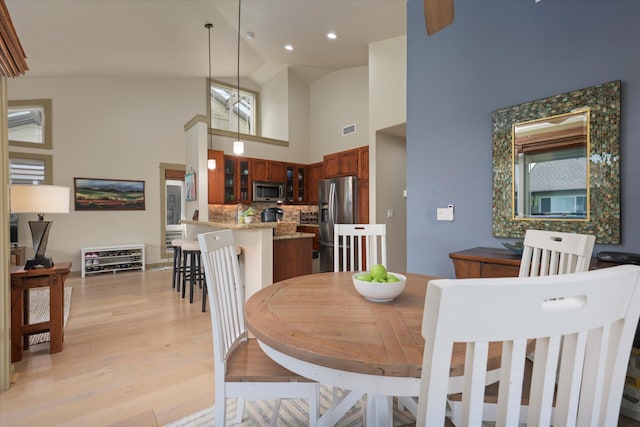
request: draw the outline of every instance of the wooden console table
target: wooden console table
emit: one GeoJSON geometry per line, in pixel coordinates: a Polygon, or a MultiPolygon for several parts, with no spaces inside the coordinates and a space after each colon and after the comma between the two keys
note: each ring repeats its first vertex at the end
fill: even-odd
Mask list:
{"type": "MultiPolygon", "coordinates": [[[[518,277],[521,257],[506,249],[482,247],[477,247],[469,249],[450,253],[449,256],[453,261],[456,278],[480,278],[503,277],[518,277]]],[[[590,265],[590,270],[609,267],[617,265],[617,264],[598,261],[597,258],[592,258],[590,265]]]]}
{"type": "Polygon", "coordinates": [[[35,268],[28,270],[24,270],[23,266],[16,266],[11,268],[11,351],[12,363],[22,360],[23,349],[28,349],[28,340],[29,336],[37,333],[50,332],[50,353],[61,352],[64,334],[63,329],[64,319],[64,282],[70,271],[71,262],[60,262],[49,268],[35,268]],[[29,293],[31,288],[49,287],[49,321],[32,324],[29,324],[29,293]]]}

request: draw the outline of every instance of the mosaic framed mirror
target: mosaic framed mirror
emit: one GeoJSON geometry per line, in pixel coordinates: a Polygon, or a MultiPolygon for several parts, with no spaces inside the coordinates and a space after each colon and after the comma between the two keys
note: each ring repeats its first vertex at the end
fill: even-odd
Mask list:
{"type": "Polygon", "coordinates": [[[493,111],[493,233],[494,237],[523,238],[527,229],[539,229],[594,234],[597,243],[620,244],[620,80],[607,83],[493,111]]]}

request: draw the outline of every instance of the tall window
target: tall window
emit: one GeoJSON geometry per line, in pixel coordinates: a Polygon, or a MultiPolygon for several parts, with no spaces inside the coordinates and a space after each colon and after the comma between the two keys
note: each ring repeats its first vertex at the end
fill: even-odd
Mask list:
{"type": "Polygon", "coordinates": [[[238,120],[240,132],[244,134],[257,135],[258,119],[257,114],[259,110],[258,105],[259,100],[257,92],[242,88],[240,88],[239,97],[237,88],[217,81],[212,81],[210,89],[210,102],[211,124],[212,128],[232,132],[238,132],[238,120]]]}

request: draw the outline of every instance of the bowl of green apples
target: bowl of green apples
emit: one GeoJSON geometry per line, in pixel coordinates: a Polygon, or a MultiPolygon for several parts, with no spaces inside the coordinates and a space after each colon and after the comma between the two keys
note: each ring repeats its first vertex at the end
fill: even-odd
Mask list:
{"type": "Polygon", "coordinates": [[[403,274],[389,272],[382,264],[375,264],[367,271],[355,273],[353,276],[353,284],[356,291],[366,299],[375,302],[386,302],[391,301],[402,293],[406,285],[406,278],[403,274]]]}

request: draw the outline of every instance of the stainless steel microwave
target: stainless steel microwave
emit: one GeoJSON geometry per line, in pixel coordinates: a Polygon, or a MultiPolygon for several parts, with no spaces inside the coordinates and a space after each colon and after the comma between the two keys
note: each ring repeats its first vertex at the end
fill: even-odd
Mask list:
{"type": "Polygon", "coordinates": [[[285,184],[276,182],[269,182],[253,181],[253,201],[279,201],[284,200],[285,194],[285,184]]]}

